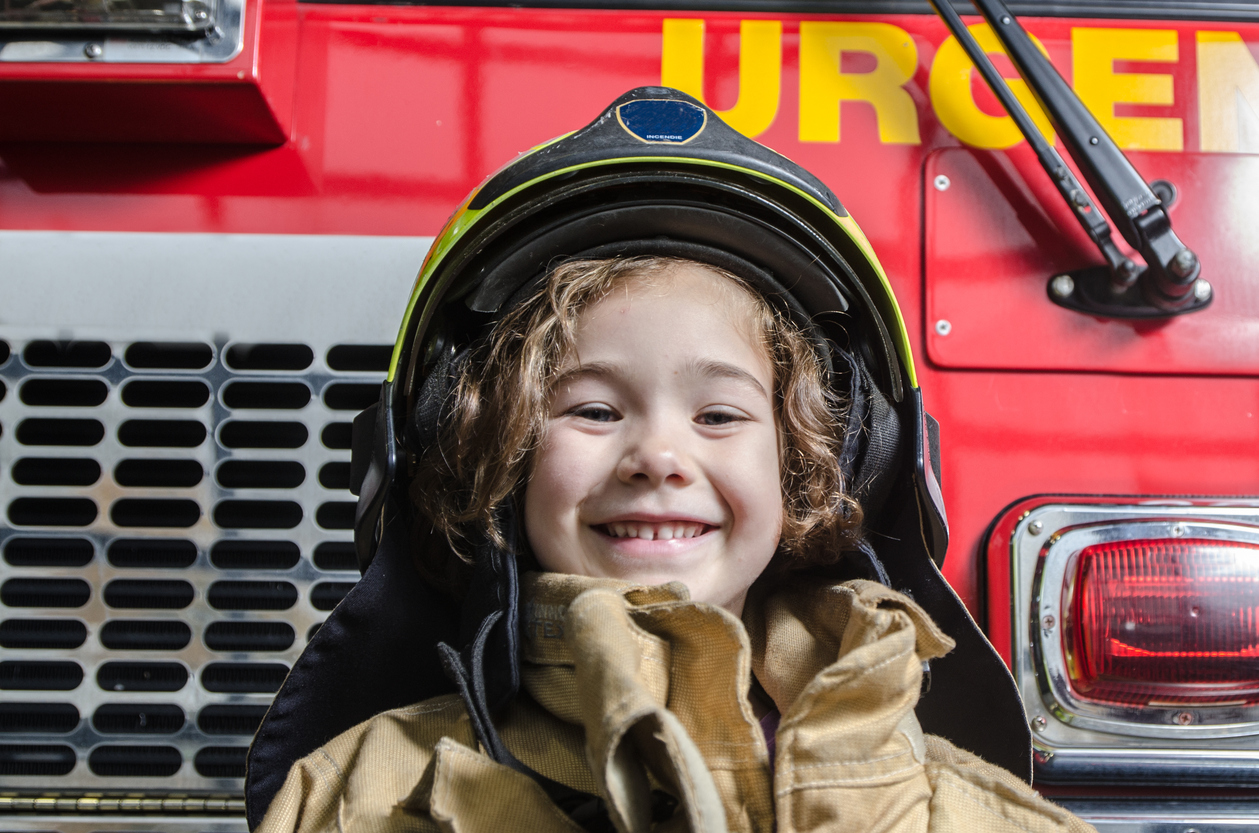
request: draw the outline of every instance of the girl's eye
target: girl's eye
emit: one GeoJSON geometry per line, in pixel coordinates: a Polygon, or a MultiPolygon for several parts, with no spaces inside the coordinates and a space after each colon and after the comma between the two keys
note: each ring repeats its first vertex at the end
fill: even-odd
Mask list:
{"type": "Polygon", "coordinates": [[[725,426],[745,421],[746,417],[742,414],[737,412],[726,410],[702,411],[695,419],[699,424],[707,426],[725,426]]]}
{"type": "Polygon", "coordinates": [[[568,415],[575,416],[587,420],[597,422],[613,422],[620,418],[611,408],[601,405],[582,405],[568,411],[568,415]]]}

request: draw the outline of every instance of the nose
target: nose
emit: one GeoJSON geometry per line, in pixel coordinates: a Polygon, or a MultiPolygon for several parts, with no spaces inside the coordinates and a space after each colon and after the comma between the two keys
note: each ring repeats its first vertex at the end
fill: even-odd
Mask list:
{"type": "Polygon", "coordinates": [[[631,485],[645,485],[655,488],[667,485],[675,487],[689,485],[695,478],[693,463],[677,441],[667,431],[655,429],[647,431],[627,448],[617,466],[616,473],[621,482],[631,485]]]}

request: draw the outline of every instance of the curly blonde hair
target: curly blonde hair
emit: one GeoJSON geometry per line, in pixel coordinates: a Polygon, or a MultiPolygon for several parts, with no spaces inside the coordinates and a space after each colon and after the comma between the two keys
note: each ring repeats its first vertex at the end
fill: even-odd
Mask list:
{"type": "MultiPolygon", "coordinates": [[[[770,358],[774,377],[773,401],[780,435],[783,526],[776,567],[787,569],[834,562],[860,538],[861,508],[845,487],[840,466],[843,403],[833,394],[812,341],[785,313],[775,309],[744,280],[720,268],[684,259],[653,256],[565,262],[552,270],[538,289],[499,321],[459,370],[435,443],[422,457],[411,487],[412,500],[459,557],[468,562],[467,543],[474,528],[504,549],[517,550],[521,542],[507,539],[497,509],[521,495],[532,468],[532,457],[545,435],[553,383],[566,359],[573,354],[577,324],[585,310],[622,286],[659,277],[678,267],[699,268],[725,279],[752,302],[751,328],[770,358]]],[[[431,563],[437,549],[427,545],[419,555],[421,570],[431,577],[450,576],[456,565],[431,563]]]]}

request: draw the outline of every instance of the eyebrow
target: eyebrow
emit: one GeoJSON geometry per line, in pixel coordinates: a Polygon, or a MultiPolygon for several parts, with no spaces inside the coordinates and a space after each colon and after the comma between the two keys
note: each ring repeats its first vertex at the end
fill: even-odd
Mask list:
{"type": "MultiPolygon", "coordinates": [[[[769,394],[759,380],[751,373],[733,364],[711,359],[689,361],[685,369],[686,374],[708,378],[727,379],[740,383],[752,388],[768,400],[769,394]]],[[[592,362],[576,366],[560,374],[553,383],[552,390],[557,390],[563,386],[583,377],[610,378],[619,375],[620,369],[618,365],[607,362],[592,362]]]]}
{"type": "Polygon", "coordinates": [[[761,383],[753,374],[742,368],[729,363],[710,359],[694,361],[688,364],[688,372],[710,378],[723,378],[742,383],[753,388],[768,400],[769,394],[761,383]]]}
{"type": "Polygon", "coordinates": [[[617,376],[618,366],[607,362],[592,362],[576,365],[558,375],[551,385],[551,390],[557,390],[562,386],[584,377],[590,376],[598,378],[607,378],[617,376]]]}

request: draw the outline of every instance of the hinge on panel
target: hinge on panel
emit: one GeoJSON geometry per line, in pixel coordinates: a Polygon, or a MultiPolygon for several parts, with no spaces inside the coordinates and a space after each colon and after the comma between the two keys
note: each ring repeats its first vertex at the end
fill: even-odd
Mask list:
{"type": "Polygon", "coordinates": [[[91,795],[60,795],[52,796],[46,795],[0,795],[0,813],[32,812],[37,813],[76,814],[121,813],[127,814],[148,813],[170,815],[204,814],[223,815],[243,815],[245,811],[244,798],[228,796],[171,796],[133,795],[113,796],[91,795]]]}

